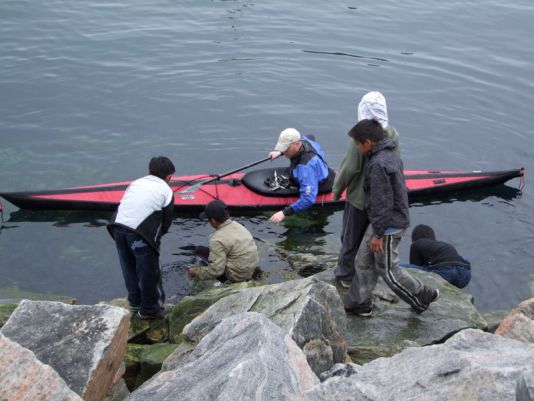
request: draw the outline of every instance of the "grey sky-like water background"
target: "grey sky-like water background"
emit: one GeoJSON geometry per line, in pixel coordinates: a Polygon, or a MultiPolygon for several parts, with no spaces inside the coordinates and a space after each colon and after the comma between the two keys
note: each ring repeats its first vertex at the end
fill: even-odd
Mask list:
{"type": "MultiPolygon", "coordinates": [[[[440,238],[454,244],[473,264],[473,278],[466,291],[474,295],[476,307],[484,311],[510,308],[531,295],[533,269],[534,217],[529,174],[533,172],[534,126],[534,5],[530,0],[429,2],[423,1],[227,1],[46,1],[3,0],[0,4],[0,192],[51,189],[134,179],[145,175],[149,158],[163,153],[174,161],[178,175],[224,172],[267,156],[282,128],[293,127],[316,136],[326,152],[331,167],[338,168],[348,139],[346,133],[356,120],[356,105],[364,92],[380,89],[387,98],[391,124],[399,130],[405,168],[491,170],[526,167],[527,186],[521,194],[516,189],[520,182],[514,179],[507,186],[411,205],[412,226],[421,223],[432,225],[440,238]]],[[[0,286],[76,297],[80,303],[91,303],[126,295],[114,245],[105,228],[109,213],[23,211],[4,201],[4,223],[0,233],[0,286]]],[[[278,258],[277,247],[316,254],[338,252],[342,211],[309,214],[281,226],[268,223],[266,214],[236,217],[269,246],[262,254],[262,263],[273,283],[294,276],[288,263],[278,258]]],[[[190,290],[184,273],[193,245],[205,243],[211,229],[196,217],[176,215],[170,233],[164,238],[161,259],[167,298],[176,299],[190,290]]],[[[400,256],[406,262],[410,241],[405,237],[400,256]]]]}

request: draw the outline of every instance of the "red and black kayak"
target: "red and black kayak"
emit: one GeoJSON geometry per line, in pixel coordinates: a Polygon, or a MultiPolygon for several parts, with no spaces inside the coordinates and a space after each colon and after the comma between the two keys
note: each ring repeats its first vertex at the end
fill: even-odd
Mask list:
{"type": "MultiPolygon", "coordinates": [[[[197,212],[203,210],[206,204],[215,199],[221,199],[234,211],[243,211],[278,210],[296,200],[298,196],[297,190],[292,188],[283,188],[273,189],[267,183],[276,170],[280,175],[288,172],[285,168],[269,168],[243,173],[235,173],[219,179],[215,180],[200,187],[197,191],[189,193],[181,193],[193,185],[210,178],[210,175],[198,175],[173,177],[170,185],[175,193],[174,202],[176,212],[197,212]]],[[[2,197],[20,208],[27,209],[67,209],[90,210],[114,210],[119,203],[125,190],[131,181],[75,187],[49,191],[0,193],[2,197]]],[[[525,170],[521,169],[490,171],[430,170],[405,170],[405,179],[411,201],[420,197],[432,197],[439,199],[447,192],[478,188],[502,184],[511,179],[523,176],[525,170]]],[[[332,193],[327,189],[318,194],[316,201],[317,206],[334,206],[343,204],[344,196],[337,202],[332,199],[332,193]]]]}

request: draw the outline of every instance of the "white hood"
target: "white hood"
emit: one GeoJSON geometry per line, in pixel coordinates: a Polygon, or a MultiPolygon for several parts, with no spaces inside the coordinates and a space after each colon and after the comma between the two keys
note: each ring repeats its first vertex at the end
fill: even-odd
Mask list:
{"type": "Polygon", "coordinates": [[[388,115],[387,110],[386,101],[384,97],[379,91],[373,91],[369,92],[363,96],[358,106],[358,121],[365,119],[371,119],[375,118],[379,121],[383,128],[387,128],[388,124],[388,115]]]}

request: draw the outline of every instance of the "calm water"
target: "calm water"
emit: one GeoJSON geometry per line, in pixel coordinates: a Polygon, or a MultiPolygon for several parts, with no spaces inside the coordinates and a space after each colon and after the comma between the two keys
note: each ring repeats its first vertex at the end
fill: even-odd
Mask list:
{"type": "MultiPolygon", "coordinates": [[[[356,120],[356,104],[366,91],[380,89],[387,98],[391,122],[400,132],[405,167],[416,169],[504,169],[525,166],[528,175],[533,172],[534,106],[534,4],[529,0],[429,3],[423,0],[401,1],[241,1],[46,1],[3,0],[0,6],[0,191],[36,190],[131,179],[144,175],[149,157],[163,153],[173,159],[179,175],[224,172],[266,156],[281,129],[292,126],[317,136],[334,168],[338,166],[345,149],[347,131],[356,120]]],[[[4,201],[4,223],[0,235],[0,287],[9,286],[76,297],[82,304],[125,295],[115,248],[104,227],[109,214],[22,211],[4,201]]],[[[414,205],[411,209],[412,224],[432,224],[440,237],[455,244],[474,264],[474,277],[466,290],[474,295],[476,305],[482,310],[509,308],[531,295],[528,282],[533,270],[534,212],[530,186],[519,197],[517,179],[506,187],[441,202],[414,205]]],[[[266,222],[266,215],[237,218],[263,240],[262,262],[274,283],[293,276],[288,263],[278,260],[276,247],[315,252],[338,252],[341,211],[314,214],[279,227],[266,222]]],[[[168,297],[175,299],[190,290],[184,275],[192,245],[204,242],[210,228],[193,216],[176,216],[171,233],[164,238],[162,260],[168,297]]],[[[409,243],[405,240],[400,254],[407,259],[409,243]]]]}

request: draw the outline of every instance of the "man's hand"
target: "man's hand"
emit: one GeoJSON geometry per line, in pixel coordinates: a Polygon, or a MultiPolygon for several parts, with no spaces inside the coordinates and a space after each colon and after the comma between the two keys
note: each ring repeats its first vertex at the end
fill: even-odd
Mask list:
{"type": "Polygon", "coordinates": [[[370,246],[373,253],[382,253],[383,251],[383,238],[378,238],[374,236],[373,236],[371,240],[370,246]]]}
{"type": "Polygon", "coordinates": [[[273,160],[281,156],[282,154],[282,152],[278,151],[271,151],[268,155],[268,157],[272,160],[273,160]]]}
{"type": "Polygon", "coordinates": [[[197,277],[196,267],[189,267],[187,270],[187,276],[191,279],[197,277]]]}
{"type": "Polygon", "coordinates": [[[278,223],[282,221],[285,217],[285,214],[282,212],[284,211],[280,211],[276,213],[267,221],[274,223],[278,223]]]}

